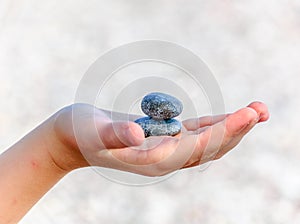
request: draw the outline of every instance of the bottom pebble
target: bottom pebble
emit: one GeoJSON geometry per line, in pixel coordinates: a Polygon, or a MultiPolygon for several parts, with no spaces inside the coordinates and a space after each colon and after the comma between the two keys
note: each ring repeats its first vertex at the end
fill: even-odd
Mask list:
{"type": "Polygon", "coordinates": [[[155,120],[149,117],[143,117],[136,120],[134,121],[137,123],[141,126],[144,131],[145,135],[145,137],[154,136],[163,136],[161,135],[173,136],[181,132],[181,122],[175,119],[159,120],[155,120]]]}

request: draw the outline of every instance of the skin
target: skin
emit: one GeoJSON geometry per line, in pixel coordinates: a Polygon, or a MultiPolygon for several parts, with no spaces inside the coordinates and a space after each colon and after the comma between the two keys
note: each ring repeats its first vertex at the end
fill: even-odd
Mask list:
{"type": "Polygon", "coordinates": [[[0,155],[0,223],[17,223],[36,202],[64,176],[75,169],[91,166],[101,166],[135,173],[148,176],[160,176],[181,169],[192,167],[213,160],[219,159],[238,144],[243,137],[258,123],[268,120],[269,114],[266,106],[259,102],[255,102],[231,114],[221,115],[213,117],[209,116],[182,121],[183,129],[181,133],[174,137],[167,136],[151,137],[145,139],[142,129],[135,123],[131,121],[138,117],[98,109],[85,104],[77,104],[69,106],[59,111],[36,128],[0,155]]]}

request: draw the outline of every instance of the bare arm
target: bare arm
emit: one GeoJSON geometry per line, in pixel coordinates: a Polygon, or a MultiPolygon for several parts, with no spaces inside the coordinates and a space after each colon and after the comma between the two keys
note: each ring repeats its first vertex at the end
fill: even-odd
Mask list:
{"type": "Polygon", "coordinates": [[[59,150],[62,146],[56,139],[54,134],[52,131],[53,119],[50,119],[31,132],[10,148],[0,156],[0,219],[0,223],[17,223],[34,204],[54,185],[65,175],[69,172],[60,168],[54,161],[49,153],[49,147],[59,150]]]}
{"type": "Polygon", "coordinates": [[[158,137],[161,143],[151,150],[140,151],[132,149],[132,146],[137,146],[147,141],[151,141],[151,137],[145,140],[142,129],[136,124],[132,122],[123,121],[113,122],[107,115],[108,111],[97,110],[96,119],[91,116],[91,107],[86,105],[73,105],[58,112],[32,131],[0,156],[0,223],[17,223],[38,200],[65,175],[75,169],[91,165],[95,165],[117,169],[149,176],[160,176],[182,168],[192,167],[221,157],[239,143],[243,136],[247,133],[259,122],[266,121],[269,117],[266,105],[256,102],[234,113],[221,116],[190,119],[183,122],[184,130],[178,137],[158,137]],[[75,139],[72,115],[74,107],[80,111],[79,116],[75,118],[84,130],[79,138],[75,139]],[[96,136],[91,130],[96,127],[96,136]]]}

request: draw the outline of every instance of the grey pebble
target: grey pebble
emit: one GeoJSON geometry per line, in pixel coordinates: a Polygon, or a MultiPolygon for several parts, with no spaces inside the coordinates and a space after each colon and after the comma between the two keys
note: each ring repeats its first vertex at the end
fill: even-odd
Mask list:
{"type": "Polygon", "coordinates": [[[144,131],[145,135],[145,137],[154,136],[160,136],[164,135],[173,136],[177,134],[181,131],[181,122],[175,119],[160,120],[156,120],[152,118],[148,117],[143,117],[136,120],[134,121],[137,123],[141,126],[144,131]]]}
{"type": "Polygon", "coordinates": [[[168,119],[178,116],[182,111],[183,110],[183,106],[181,102],[176,98],[164,93],[154,92],[147,95],[142,99],[141,108],[144,113],[149,116],[157,120],[168,119]]]}

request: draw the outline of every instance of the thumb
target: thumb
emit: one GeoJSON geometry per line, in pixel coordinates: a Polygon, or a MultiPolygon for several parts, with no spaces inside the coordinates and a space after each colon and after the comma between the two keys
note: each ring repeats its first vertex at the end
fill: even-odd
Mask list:
{"type": "Polygon", "coordinates": [[[141,127],[137,124],[133,122],[129,121],[117,121],[115,122],[108,122],[104,124],[102,123],[101,125],[97,126],[98,133],[100,137],[104,147],[108,149],[117,148],[127,147],[132,146],[137,146],[142,144],[144,140],[144,133],[141,127]]]}

